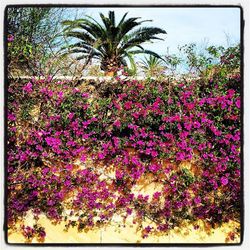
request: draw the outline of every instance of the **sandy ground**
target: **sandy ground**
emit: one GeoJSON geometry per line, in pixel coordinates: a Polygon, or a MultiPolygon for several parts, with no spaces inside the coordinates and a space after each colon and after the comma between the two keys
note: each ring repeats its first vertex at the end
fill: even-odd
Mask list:
{"type": "MultiPolygon", "coordinates": [[[[168,234],[155,236],[151,235],[144,239],[141,237],[141,233],[136,231],[136,226],[131,221],[127,221],[126,226],[120,226],[119,220],[115,220],[110,224],[101,228],[96,228],[87,232],[78,232],[76,228],[70,228],[66,233],[64,221],[56,225],[52,224],[44,215],[39,220],[39,224],[44,227],[47,235],[45,239],[44,243],[223,243],[227,242],[232,243],[239,243],[240,239],[237,235],[233,240],[227,241],[228,233],[236,230],[240,225],[235,222],[224,223],[222,226],[215,229],[209,229],[204,227],[202,222],[198,220],[197,224],[200,225],[199,229],[194,230],[193,225],[187,224],[180,229],[176,229],[170,230],[168,234]]],[[[13,232],[9,231],[8,240],[9,243],[25,243],[25,239],[20,232],[16,231],[13,232]]],[[[25,219],[25,225],[29,225],[32,226],[34,222],[31,213],[28,213],[25,219]]],[[[31,243],[39,243],[35,237],[31,243]]]]}

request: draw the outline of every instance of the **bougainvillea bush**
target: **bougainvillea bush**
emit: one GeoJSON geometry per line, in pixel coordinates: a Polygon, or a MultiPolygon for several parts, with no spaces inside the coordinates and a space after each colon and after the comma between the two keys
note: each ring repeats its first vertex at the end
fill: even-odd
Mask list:
{"type": "MultiPolygon", "coordinates": [[[[134,223],[142,233],[142,237],[159,232],[166,233],[172,228],[180,226],[183,221],[195,222],[202,220],[214,227],[230,220],[240,221],[240,172],[241,162],[240,157],[241,141],[240,104],[241,77],[236,69],[226,72],[227,66],[235,59],[231,55],[222,58],[220,65],[222,70],[217,70],[209,79],[204,78],[168,83],[151,80],[144,81],[130,80],[125,77],[116,77],[105,91],[88,91],[80,86],[76,89],[72,82],[33,78],[26,82],[9,81],[8,92],[8,130],[7,147],[8,167],[7,171],[8,205],[8,224],[11,229],[28,211],[32,211],[36,220],[43,214],[55,223],[66,222],[66,227],[77,227],[79,231],[107,224],[118,214],[125,220],[132,217],[134,223]],[[137,185],[149,178],[160,187],[152,195],[142,194],[135,191],[137,185]],[[153,222],[145,227],[143,223],[145,219],[153,222]]],[[[21,229],[27,239],[37,238],[43,240],[47,233],[38,224],[33,227],[23,225],[21,229]]]]}

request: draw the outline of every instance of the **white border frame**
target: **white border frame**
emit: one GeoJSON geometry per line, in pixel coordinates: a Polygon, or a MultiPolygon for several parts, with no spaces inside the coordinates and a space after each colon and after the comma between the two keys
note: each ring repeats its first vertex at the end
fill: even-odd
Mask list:
{"type": "MultiPolygon", "coordinates": [[[[127,0],[81,0],[62,0],[58,1],[54,0],[41,0],[37,2],[30,0],[1,0],[0,7],[1,11],[0,16],[0,54],[1,58],[0,63],[1,73],[0,71],[1,81],[0,101],[1,105],[0,114],[0,139],[4,137],[4,62],[3,60],[4,56],[3,52],[4,12],[6,5],[13,4],[77,4],[81,5],[88,4],[131,4],[135,3],[138,5],[152,5],[156,4],[158,5],[162,4],[169,5],[186,5],[199,4],[203,5],[207,4],[216,5],[241,5],[243,8],[243,15],[245,21],[244,34],[244,111],[244,189],[244,200],[245,204],[244,211],[244,236],[242,246],[221,246],[218,248],[227,250],[236,249],[250,249],[250,213],[248,213],[250,206],[250,182],[248,182],[248,176],[250,176],[250,172],[249,168],[250,162],[250,137],[250,105],[247,104],[250,99],[250,69],[249,65],[250,57],[250,25],[249,21],[250,13],[250,1],[246,0],[210,0],[198,1],[188,0],[184,1],[170,0],[157,0],[157,2],[152,0],[137,0],[136,2],[127,0]]],[[[11,246],[6,244],[4,240],[4,233],[3,229],[4,217],[4,140],[2,139],[0,147],[1,152],[0,157],[1,166],[0,171],[0,207],[1,211],[0,222],[0,249],[27,249],[25,246],[11,246]]],[[[40,246],[29,246],[28,249],[38,249],[40,246]]],[[[68,249],[68,246],[58,246],[57,249],[68,249]]],[[[98,247],[84,246],[79,246],[86,248],[96,248],[98,247]]],[[[193,249],[193,247],[180,247],[178,248],[193,249]]],[[[152,249],[152,247],[147,247],[143,246],[143,249],[152,249]]],[[[46,249],[53,249],[54,247],[47,246],[46,249]]],[[[110,247],[100,247],[105,250],[110,248],[110,247]]],[[[71,247],[71,249],[79,249],[79,247],[71,247]]],[[[123,247],[124,250],[132,247],[123,247]]],[[[111,247],[114,249],[119,247],[111,247]]]]}

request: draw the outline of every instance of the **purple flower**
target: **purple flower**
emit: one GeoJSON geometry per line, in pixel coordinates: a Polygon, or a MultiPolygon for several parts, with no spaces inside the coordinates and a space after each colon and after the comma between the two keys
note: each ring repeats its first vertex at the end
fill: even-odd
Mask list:
{"type": "Polygon", "coordinates": [[[235,103],[236,107],[239,108],[240,108],[241,104],[240,102],[240,98],[238,98],[235,103]]]}
{"type": "Polygon", "coordinates": [[[197,121],[196,120],[193,124],[195,128],[200,128],[201,124],[197,121]]]}
{"type": "Polygon", "coordinates": [[[132,105],[132,101],[127,101],[129,102],[124,103],[124,108],[127,110],[131,109],[132,105]]]}
{"type": "Polygon", "coordinates": [[[102,153],[98,153],[98,158],[101,160],[105,158],[105,155],[102,153]]]}
{"type": "Polygon", "coordinates": [[[156,157],[158,156],[158,152],[154,150],[151,151],[151,156],[155,158],[156,157]]]}
{"type": "Polygon", "coordinates": [[[228,178],[226,177],[222,177],[221,176],[220,181],[223,186],[226,186],[228,183],[228,178]]]}
{"type": "Polygon", "coordinates": [[[145,228],[145,230],[148,234],[152,229],[152,227],[148,226],[145,228]]]}
{"type": "Polygon", "coordinates": [[[121,124],[120,120],[116,120],[113,124],[113,126],[114,126],[118,128],[122,127],[121,126],[121,124]]]}
{"type": "Polygon", "coordinates": [[[47,167],[42,170],[42,174],[45,175],[49,172],[50,169],[47,167]]]}
{"type": "Polygon", "coordinates": [[[86,155],[84,154],[82,154],[81,159],[80,157],[81,162],[85,162],[86,160],[86,155]]]}
{"type": "Polygon", "coordinates": [[[8,120],[11,121],[15,121],[16,119],[16,118],[15,114],[11,113],[8,113],[8,120]]]}
{"type": "Polygon", "coordinates": [[[39,233],[39,237],[44,238],[45,238],[46,234],[47,233],[43,230],[40,230],[39,233]]]}
{"type": "Polygon", "coordinates": [[[80,95],[84,98],[88,98],[89,96],[89,94],[87,93],[82,93],[82,95],[80,95]]]}
{"type": "Polygon", "coordinates": [[[124,174],[120,171],[118,169],[116,172],[116,178],[118,179],[122,179],[124,174]]]}
{"type": "Polygon", "coordinates": [[[29,82],[23,87],[23,91],[29,93],[31,93],[33,91],[32,86],[33,88],[33,84],[30,82],[29,82]]]}
{"type": "Polygon", "coordinates": [[[149,170],[155,173],[156,172],[160,169],[160,166],[156,164],[153,164],[149,165],[149,170]]]}
{"type": "Polygon", "coordinates": [[[73,169],[73,165],[71,164],[69,164],[65,166],[66,169],[70,171],[73,169]]]}
{"type": "Polygon", "coordinates": [[[14,41],[14,37],[11,33],[10,35],[8,35],[7,41],[9,42],[13,42],[14,41]]]}
{"type": "Polygon", "coordinates": [[[45,139],[48,145],[52,147],[54,150],[58,150],[58,149],[61,144],[61,140],[57,138],[51,137],[46,137],[45,139]]]}
{"type": "Polygon", "coordinates": [[[56,203],[52,200],[48,200],[47,204],[48,206],[52,206],[56,203]]]}
{"type": "Polygon", "coordinates": [[[180,160],[180,161],[185,159],[185,153],[183,152],[178,152],[176,155],[176,159],[179,160],[180,160]]]}
{"type": "Polygon", "coordinates": [[[198,196],[194,198],[194,203],[197,205],[201,203],[201,199],[200,196],[198,196]]]}

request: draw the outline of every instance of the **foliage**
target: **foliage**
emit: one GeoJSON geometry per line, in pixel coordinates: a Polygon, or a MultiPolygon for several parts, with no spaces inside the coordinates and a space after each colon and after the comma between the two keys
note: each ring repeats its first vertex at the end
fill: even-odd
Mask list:
{"type": "Polygon", "coordinates": [[[182,63],[182,59],[178,56],[174,54],[170,55],[169,54],[165,56],[165,61],[167,69],[167,71],[169,74],[174,76],[176,73],[177,67],[182,63]]]}
{"type": "MultiPolygon", "coordinates": [[[[73,87],[71,82],[51,82],[51,79],[42,80],[32,79],[27,83],[11,82],[8,91],[8,142],[7,146],[8,162],[8,222],[10,227],[15,225],[18,220],[31,210],[38,219],[42,213],[55,222],[67,221],[67,227],[76,226],[79,231],[107,224],[112,220],[114,215],[122,216],[124,220],[133,217],[143,237],[160,232],[166,232],[172,228],[180,226],[183,220],[194,221],[200,219],[210,223],[213,227],[229,220],[239,220],[241,207],[240,200],[241,133],[240,110],[241,101],[240,90],[241,76],[236,72],[239,64],[239,54],[231,54],[237,50],[229,48],[221,59],[221,68],[228,67],[226,75],[216,71],[210,79],[202,78],[174,83],[167,87],[164,83],[154,81],[144,82],[117,77],[114,81],[116,87],[102,95],[97,93],[87,93],[83,90],[73,87]],[[135,187],[141,182],[150,179],[160,187],[152,196],[135,192],[135,187]],[[151,221],[150,226],[145,228],[143,222],[146,218],[151,221]]],[[[31,238],[40,235],[38,231],[23,227],[24,234],[31,238]]],[[[44,229],[39,229],[44,238],[44,229]]]]}
{"type": "Polygon", "coordinates": [[[8,48],[7,52],[8,62],[8,68],[9,76],[13,76],[26,75],[30,76],[35,75],[46,75],[55,74],[63,68],[71,66],[66,63],[65,57],[60,57],[58,52],[59,48],[64,41],[61,37],[61,21],[67,13],[65,8],[39,7],[7,7],[6,18],[7,16],[7,29],[8,33],[7,42],[8,48]]]}
{"type": "Polygon", "coordinates": [[[111,71],[115,71],[123,65],[127,65],[125,60],[129,54],[132,55],[141,53],[152,54],[159,58],[159,55],[149,50],[143,49],[142,44],[145,42],[156,40],[162,40],[156,35],[167,33],[163,30],[155,27],[139,27],[145,22],[150,20],[139,21],[139,17],[127,18],[126,20],[127,12],[118,23],[116,23],[114,11],[110,11],[107,17],[100,13],[100,16],[103,24],[101,24],[96,20],[89,16],[85,18],[72,21],[67,20],[62,23],[66,26],[64,32],[67,37],[76,38],[78,41],[66,47],[69,53],[75,53],[79,60],[85,59],[87,65],[90,59],[95,58],[99,59],[101,63],[101,69],[107,72],[111,71]]]}
{"type": "Polygon", "coordinates": [[[145,59],[141,61],[141,66],[143,71],[147,78],[148,77],[158,77],[164,75],[164,72],[166,68],[163,63],[163,60],[152,55],[151,55],[147,58],[143,58],[145,59]]]}
{"type": "Polygon", "coordinates": [[[129,62],[130,65],[128,66],[127,64],[127,67],[124,67],[124,71],[128,73],[129,76],[137,76],[138,72],[138,66],[133,56],[129,54],[128,56],[129,62]]]}

